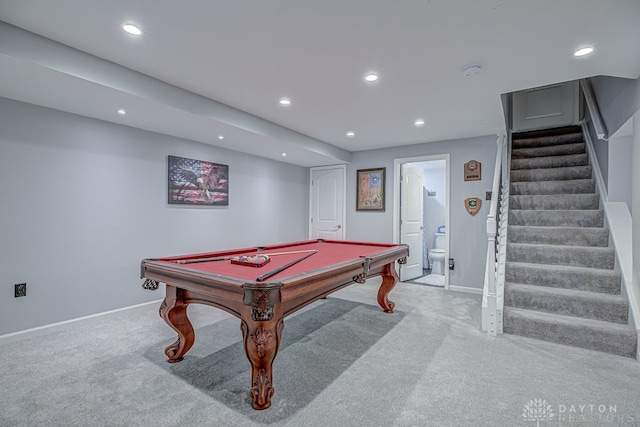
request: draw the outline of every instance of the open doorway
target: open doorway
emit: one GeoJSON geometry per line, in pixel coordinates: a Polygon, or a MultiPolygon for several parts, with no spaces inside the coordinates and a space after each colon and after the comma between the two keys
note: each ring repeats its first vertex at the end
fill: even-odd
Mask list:
{"type": "Polygon", "coordinates": [[[449,154],[396,159],[394,163],[394,238],[395,242],[409,244],[410,255],[406,264],[400,266],[400,280],[415,283],[448,288],[449,276],[448,262],[449,254],[449,154]]]}

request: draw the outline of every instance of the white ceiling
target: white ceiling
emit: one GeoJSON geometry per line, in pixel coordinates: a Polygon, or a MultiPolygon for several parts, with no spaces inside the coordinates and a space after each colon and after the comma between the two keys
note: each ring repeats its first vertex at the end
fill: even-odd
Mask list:
{"type": "Polygon", "coordinates": [[[353,151],[495,134],[504,128],[500,94],[596,75],[637,78],[640,73],[640,0],[180,0],[55,0],[0,0],[0,22],[0,46],[0,96],[211,144],[303,166],[345,163],[353,151]],[[123,22],[137,23],[145,32],[140,38],[128,35],[119,28],[123,22]],[[573,58],[572,51],[587,44],[597,49],[588,57],[573,58]],[[466,78],[462,71],[470,63],[482,66],[478,75],[466,78]],[[362,79],[369,70],[379,73],[379,81],[369,84],[362,79]],[[285,96],[293,101],[289,107],[279,106],[278,99],[285,96]],[[412,124],[418,117],[426,122],[420,129],[412,124]],[[129,113],[122,118],[115,112],[124,107],[129,113]],[[356,132],[353,138],[346,137],[347,130],[356,132]]]}

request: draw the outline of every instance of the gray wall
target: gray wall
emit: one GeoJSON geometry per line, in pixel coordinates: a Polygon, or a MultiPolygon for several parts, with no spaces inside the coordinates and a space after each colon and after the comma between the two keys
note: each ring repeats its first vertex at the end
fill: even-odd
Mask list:
{"type": "Polygon", "coordinates": [[[251,245],[303,240],[308,237],[308,169],[239,153],[211,146],[77,116],[0,98],[0,282],[0,335],[163,298],[161,290],[154,292],[142,290],[138,264],[142,258],[200,252],[251,245]],[[230,168],[230,203],[228,207],[207,208],[179,207],[167,204],[167,155],[175,155],[228,164],[230,168]],[[13,298],[13,284],[28,282],[27,297],[13,298]]]}
{"type": "Polygon", "coordinates": [[[640,102],[636,96],[636,90],[637,80],[616,77],[604,76],[597,76],[589,79],[599,110],[608,133],[610,135],[614,134],[640,107],[640,102]]]}
{"type": "MultiPolygon", "coordinates": [[[[637,85],[638,80],[607,76],[597,76],[589,79],[598,108],[608,135],[613,135],[640,107],[640,103],[636,97],[637,85]]],[[[585,112],[589,132],[594,145],[595,153],[608,191],[611,191],[609,180],[609,167],[612,163],[609,157],[609,143],[598,139],[594,131],[592,122],[586,110],[585,112]]]]}
{"type": "Polygon", "coordinates": [[[394,159],[434,155],[450,153],[450,241],[449,256],[455,259],[456,265],[455,270],[450,272],[449,286],[482,289],[483,285],[487,243],[486,230],[486,219],[489,208],[489,201],[485,201],[485,192],[491,191],[496,152],[496,135],[479,137],[357,152],[353,154],[352,161],[347,167],[347,240],[357,240],[391,242],[393,238],[393,195],[398,187],[393,181],[394,159]],[[386,167],[386,208],[384,212],[364,211],[356,211],[355,201],[357,169],[386,167]],[[482,180],[465,182],[463,178],[463,165],[470,160],[476,160],[482,162],[482,180]],[[480,197],[483,201],[481,209],[475,216],[469,215],[464,207],[464,200],[469,197],[480,197]]]}

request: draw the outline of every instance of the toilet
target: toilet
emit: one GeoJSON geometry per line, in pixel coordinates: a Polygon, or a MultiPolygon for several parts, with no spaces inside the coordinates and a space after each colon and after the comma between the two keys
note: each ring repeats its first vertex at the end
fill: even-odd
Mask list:
{"type": "Polygon", "coordinates": [[[434,234],[434,241],[433,248],[429,251],[428,256],[429,261],[432,267],[431,274],[445,275],[446,240],[445,225],[438,227],[438,230],[434,234]]]}

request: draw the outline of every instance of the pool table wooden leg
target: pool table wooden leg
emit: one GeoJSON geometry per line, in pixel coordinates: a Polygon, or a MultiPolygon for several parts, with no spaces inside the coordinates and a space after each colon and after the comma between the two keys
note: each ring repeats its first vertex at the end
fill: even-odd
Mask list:
{"type": "Polygon", "coordinates": [[[382,275],[383,280],[378,292],[377,301],[384,311],[388,313],[392,313],[396,304],[388,299],[388,295],[395,286],[398,281],[398,275],[395,268],[395,262],[386,265],[382,275]]]}
{"type": "Polygon", "coordinates": [[[187,316],[187,310],[188,304],[184,302],[182,290],[170,285],[166,285],[166,296],[160,308],[159,313],[168,325],[178,333],[178,339],[165,349],[165,353],[168,357],[170,363],[175,363],[181,361],[184,355],[193,345],[195,338],[195,333],[192,325],[187,316]]]}
{"type": "Polygon", "coordinates": [[[241,320],[244,348],[252,367],[252,380],[249,395],[252,401],[252,407],[257,410],[263,410],[271,407],[271,397],[274,392],[272,370],[272,365],[277,353],[280,343],[284,322],[278,305],[276,307],[273,319],[266,321],[254,321],[251,317],[249,306],[244,308],[241,320]]]}

